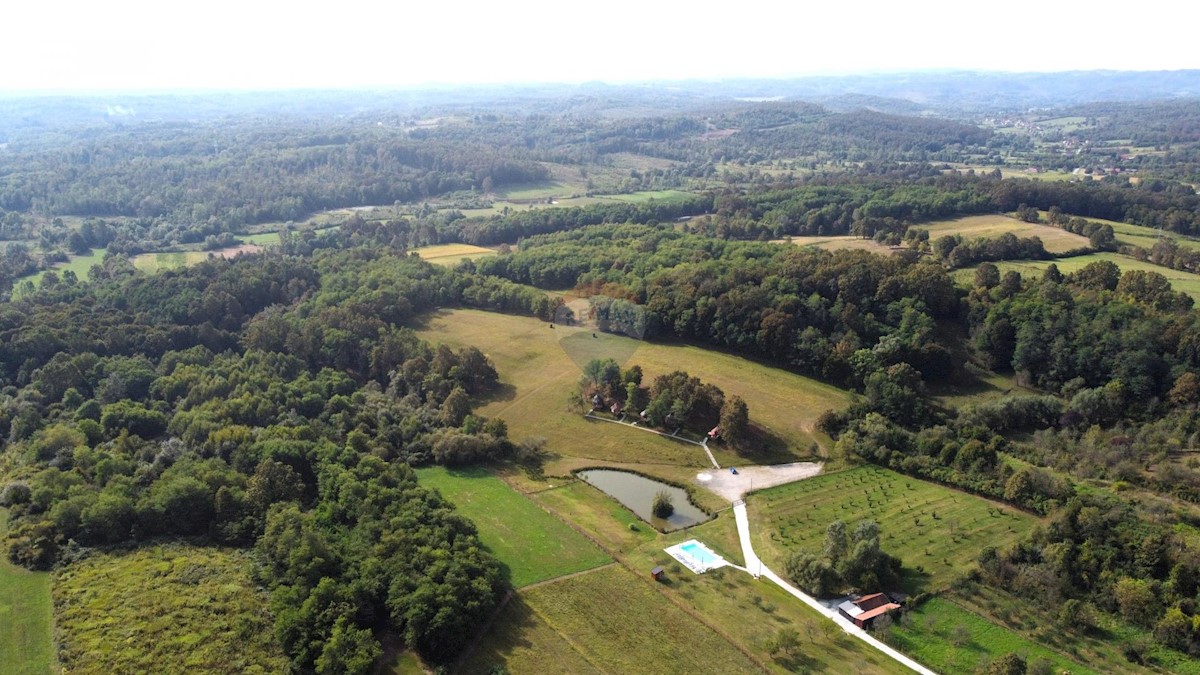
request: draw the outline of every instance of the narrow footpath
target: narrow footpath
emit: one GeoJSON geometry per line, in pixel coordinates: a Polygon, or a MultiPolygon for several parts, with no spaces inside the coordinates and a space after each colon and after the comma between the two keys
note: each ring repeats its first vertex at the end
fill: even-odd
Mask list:
{"type": "Polygon", "coordinates": [[[764,576],[792,595],[834,622],[847,633],[865,642],[872,647],[914,671],[926,675],[936,675],[936,673],[880,641],[842,616],[837,611],[826,607],[810,596],[797,589],[764,565],[754,552],[751,541],[748,515],[744,500],[736,500],[733,507],[746,570],[757,578],[764,576]]]}

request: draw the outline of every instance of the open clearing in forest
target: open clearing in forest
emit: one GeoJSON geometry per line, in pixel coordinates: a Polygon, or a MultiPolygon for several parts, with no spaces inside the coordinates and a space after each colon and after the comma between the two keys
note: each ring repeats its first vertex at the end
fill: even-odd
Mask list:
{"type": "MultiPolygon", "coordinates": [[[[54,651],[52,606],[50,588],[51,574],[46,572],[33,572],[11,564],[5,556],[0,558],[0,661],[4,672],[14,675],[45,675],[59,671],[54,651]]],[[[0,541],[6,535],[8,521],[8,511],[0,507],[0,541]]]]}
{"type": "Polygon", "coordinates": [[[1068,672],[1078,675],[1093,674],[1097,672],[1056,652],[941,598],[933,598],[909,614],[902,623],[894,625],[888,629],[888,642],[933,670],[944,673],[960,673],[975,672],[989,661],[1009,653],[1024,655],[1028,664],[1038,661],[1046,661],[1053,665],[1052,673],[1068,672]]]}
{"type": "Polygon", "coordinates": [[[1037,237],[1041,239],[1046,250],[1051,253],[1062,253],[1070,250],[1089,247],[1090,243],[1087,238],[1053,226],[1029,223],[1004,215],[995,214],[989,215],[970,216],[913,225],[913,229],[928,230],[931,241],[944,236],[958,235],[968,240],[982,238],[996,239],[1002,235],[1010,233],[1020,238],[1037,237]]]}
{"type": "Polygon", "coordinates": [[[441,244],[411,249],[423,259],[435,264],[450,266],[454,265],[466,259],[477,259],[489,256],[496,255],[496,250],[467,244],[441,244]]]}
{"type": "Polygon", "coordinates": [[[96,552],[55,572],[53,595],[63,665],[70,673],[180,673],[211,672],[276,673],[286,671],[288,663],[275,637],[273,621],[267,607],[267,597],[250,578],[251,558],[247,551],[169,543],[126,552],[96,552]]]}
{"type": "Polygon", "coordinates": [[[581,328],[550,325],[538,319],[472,310],[445,310],[426,315],[417,332],[425,339],[458,347],[475,345],[493,360],[503,385],[477,408],[479,414],[504,418],[512,438],[545,437],[548,451],[564,456],[623,462],[711,467],[702,448],[583,417],[580,410],[569,408],[583,366],[592,358],[612,357],[625,368],[638,363],[645,373],[644,385],[657,376],[680,368],[730,394],[740,395],[748,404],[752,422],[765,428],[778,441],[775,447],[741,456],[718,444],[709,445],[721,466],[755,463],[778,463],[811,458],[810,448],[818,439],[812,432],[814,422],[824,410],[844,408],[850,401],[848,393],[831,386],[738,356],[690,345],[651,343],[581,328]]]}
{"type": "Polygon", "coordinates": [[[865,250],[876,253],[887,254],[903,249],[899,247],[891,247],[868,238],[846,235],[848,236],[794,236],[790,238],[773,240],[774,243],[788,243],[798,246],[813,246],[830,251],[845,250],[865,250]]]}
{"type": "Polygon", "coordinates": [[[756,493],[747,500],[755,549],[767,564],[781,573],[790,554],[797,549],[822,550],[826,529],[835,520],[843,520],[851,532],[860,520],[870,519],[879,524],[881,549],[903,560],[907,590],[913,592],[939,590],[973,564],[985,546],[1002,548],[1028,533],[1037,522],[1034,517],[1007,506],[878,467],[868,466],[823,475],[756,493]]]}
{"type": "MultiPolygon", "coordinates": [[[[1150,271],[1161,274],[1169,280],[1173,289],[1187,294],[1200,301],[1200,275],[1164,267],[1116,253],[1106,252],[1045,261],[1004,261],[995,263],[1002,273],[1012,270],[1027,276],[1039,277],[1050,264],[1056,264],[1062,274],[1072,273],[1094,262],[1105,261],[1114,262],[1123,272],[1135,270],[1150,271]]],[[[952,273],[958,283],[968,285],[973,283],[974,268],[966,268],[952,273]]]]}
{"type": "Polygon", "coordinates": [[[455,506],[459,513],[476,523],[482,541],[507,568],[511,585],[517,589],[537,582],[596,567],[612,562],[609,556],[571,528],[510,487],[499,478],[482,468],[450,469],[443,467],[429,467],[417,471],[421,485],[438,489],[455,506]]]}

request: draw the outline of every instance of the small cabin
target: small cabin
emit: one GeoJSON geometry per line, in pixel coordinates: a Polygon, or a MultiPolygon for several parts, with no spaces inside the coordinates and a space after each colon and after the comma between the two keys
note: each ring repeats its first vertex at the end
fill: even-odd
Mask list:
{"type": "Polygon", "coordinates": [[[650,571],[651,576],[653,580],[658,581],[663,581],[665,574],[665,569],[661,566],[654,566],[650,571]]]}
{"type": "Polygon", "coordinates": [[[841,603],[838,608],[840,614],[851,621],[860,628],[869,628],[878,617],[900,608],[902,606],[894,602],[885,593],[875,593],[841,603]]]}
{"type": "Polygon", "coordinates": [[[714,440],[718,438],[720,434],[720,430],[719,426],[711,429],[707,434],[709,438],[714,440]]]}
{"type": "Polygon", "coordinates": [[[610,407],[611,414],[615,416],[620,414],[622,409],[618,402],[614,402],[610,407]]]}
{"type": "Polygon", "coordinates": [[[604,408],[604,399],[601,394],[597,393],[592,398],[593,408],[597,410],[604,408]]]}

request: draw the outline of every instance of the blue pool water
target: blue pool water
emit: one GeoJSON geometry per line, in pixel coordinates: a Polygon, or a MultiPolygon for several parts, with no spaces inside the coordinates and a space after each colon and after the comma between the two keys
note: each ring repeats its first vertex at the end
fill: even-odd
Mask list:
{"type": "Polygon", "coordinates": [[[681,550],[686,553],[695,560],[705,566],[710,566],[717,562],[719,558],[708,551],[697,543],[689,543],[681,546],[681,550]]]}

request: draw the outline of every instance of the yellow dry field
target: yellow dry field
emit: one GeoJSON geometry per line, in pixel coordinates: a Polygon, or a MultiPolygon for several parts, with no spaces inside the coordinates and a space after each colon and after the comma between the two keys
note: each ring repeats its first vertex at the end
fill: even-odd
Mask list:
{"type": "Polygon", "coordinates": [[[1071,250],[1090,246],[1089,240],[1085,237],[1071,233],[1053,226],[1029,223],[1003,215],[993,215],[971,216],[916,225],[912,227],[929,231],[931,240],[950,235],[960,235],[966,239],[989,238],[994,239],[1008,232],[1020,238],[1037,237],[1041,239],[1046,250],[1051,253],[1060,253],[1071,250]]]}

